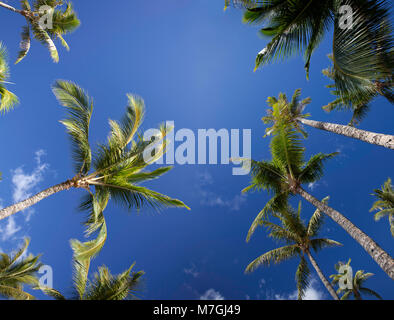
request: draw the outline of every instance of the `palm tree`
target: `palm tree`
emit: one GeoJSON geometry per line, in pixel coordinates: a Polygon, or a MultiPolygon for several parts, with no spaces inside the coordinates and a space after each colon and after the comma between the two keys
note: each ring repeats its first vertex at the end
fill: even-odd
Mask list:
{"type": "MultiPolygon", "coordinates": [[[[317,237],[323,222],[324,215],[317,209],[306,226],[301,217],[301,203],[299,203],[298,212],[295,212],[292,208],[287,208],[271,215],[279,220],[280,224],[275,223],[266,218],[260,219],[260,224],[266,227],[270,232],[268,236],[278,241],[287,243],[287,245],[270,251],[257,258],[247,266],[246,272],[251,272],[261,265],[265,265],[269,266],[272,262],[276,264],[294,257],[299,257],[300,259],[296,274],[296,278],[298,291],[298,299],[302,300],[309,283],[310,271],[306,259],[306,255],[310,262],[315,269],[321,280],[331,295],[335,300],[339,299],[334,289],[324,275],[311,253],[312,250],[317,252],[323,248],[342,245],[340,243],[329,239],[317,237]]],[[[328,197],[321,201],[324,203],[328,200],[328,197]]]]}
{"type": "Polygon", "coordinates": [[[20,45],[21,49],[15,63],[18,63],[26,56],[30,49],[31,43],[31,32],[33,37],[47,47],[54,62],[59,62],[59,56],[54,40],[59,40],[64,47],[69,51],[69,47],[63,36],[74,31],[80,24],[80,23],[73,9],[71,2],[65,2],[57,0],[34,0],[32,7],[28,0],[21,0],[21,9],[17,9],[1,1],[0,2],[0,7],[4,8],[19,14],[25,17],[27,24],[23,27],[21,35],[22,39],[20,45]],[[41,21],[46,19],[46,14],[50,14],[52,18],[52,24],[51,28],[46,28],[41,21]],[[43,8],[50,9],[44,11],[43,8]]]}
{"type": "MultiPolygon", "coordinates": [[[[343,293],[341,300],[347,300],[353,295],[356,300],[362,300],[361,293],[376,297],[381,300],[382,300],[380,295],[374,291],[368,288],[364,287],[364,284],[367,279],[374,275],[373,273],[366,273],[362,270],[358,270],[352,279],[351,288],[345,287],[347,288],[343,288],[339,287],[336,293],[340,294],[343,293]]],[[[339,284],[340,280],[344,277],[344,273],[340,273],[341,267],[345,265],[343,262],[340,262],[334,266],[338,273],[330,276],[333,279],[332,284],[334,285],[339,284]]],[[[350,267],[351,258],[345,266],[350,267]]],[[[347,284],[347,278],[343,281],[347,284]]]]}
{"type": "Polygon", "coordinates": [[[353,126],[330,123],[306,119],[310,114],[302,114],[305,108],[311,101],[310,97],[300,101],[299,98],[302,91],[298,88],[294,93],[291,101],[289,102],[285,94],[280,93],[278,99],[274,97],[269,97],[267,101],[270,109],[267,109],[267,116],[263,117],[262,119],[265,124],[273,124],[273,127],[267,129],[267,135],[275,132],[275,128],[283,123],[292,125],[301,133],[306,137],[306,132],[302,130],[302,125],[307,125],[319,129],[331,132],[360,140],[368,143],[385,147],[390,149],[394,149],[394,135],[381,134],[358,129],[353,126]]]}
{"type": "Polygon", "coordinates": [[[143,120],[144,110],[144,103],[142,99],[136,96],[128,95],[128,105],[123,119],[119,122],[110,120],[111,131],[109,135],[107,144],[98,144],[98,150],[92,155],[89,139],[89,131],[90,121],[93,109],[93,101],[80,87],[71,82],[58,80],[53,86],[53,90],[58,100],[68,111],[68,118],[60,122],[66,127],[71,140],[74,160],[75,174],[73,178],[51,187],[25,200],[0,210],[0,220],[27,208],[44,199],[56,193],[73,188],[85,190],[87,193],[80,207],[91,211],[87,222],[89,226],[88,235],[104,226],[101,214],[110,199],[114,200],[116,204],[122,205],[130,210],[134,208],[139,210],[142,206],[149,205],[156,209],[164,207],[184,207],[189,209],[183,202],[138,185],[142,182],[157,178],[169,171],[172,167],[162,167],[149,172],[143,170],[162,156],[166,150],[166,142],[164,138],[169,130],[165,126],[160,127],[161,136],[151,141],[144,141],[138,131],[143,120]],[[159,145],[153,150],[150,154],[150,147],[159,145]]]}
{"type": "Polygon", "coordinates": [[[9,68],[7,62],[7,54],[4,45],[0,41],[0,113],[8,111],[14,107],[18,102],[18,98],[11,92],[7,90],[5,85],[9,78],[9,68]]]}
{"type": "Polygon", "coordinates": [[[323,165],[325,161],[334,157],[337,153],[325,154],[321,153],[314,155],[307,161],[304,160],[305,149],[302,145],[301,138],[294,127],[288,126],[283,124],[276,128],[276,133],[273,137],[270,144],[270,149],[272,157],[272,161],[265,161],[243,160],[251,170],[251,185],[244,189],[243,192],[254,190],[266,190],[273,195],[257,216],[252,225],[249,231],[247,240],[249,240],[254,231],[259,224],[261,219],[271,212],[287,206],[289,196],[299,195],[326,214],[342,227],[353,238],[359,243],[391,278],[394,279],[394,261],[377,243],[339,212],[320,201],[303,189],[302,185],[316,182],[323,176],[323,165]]]}
{"type": "Polygon", "coordinates": [[[28,285],[34,287],[38,285],[39,281],[37,277],[37,271],[41,268],[42,264],[39,261],[39,256],[34,256],[31,254],[26,257],[23,257],[28,247],[30,241],[26,238],[23,247],[12,256],[8,255],[4,253],[0,253],[0,295],[7,298],[22,300],[30,300],[35,298],[31,295],[23,290],[23,285],[28,285]]]}
{"type": "Polygon", "coordinates": [[[295,54],[304,54],[305,60],[305,67],[308,78],[311,58],[313,53],[333,25],[333,33],[332,49],[333,55],[333,77],[337,88],[343,97],[353,94],[365,98],[375,93],[380,94],[384,91],[392,91],[394,61],[393,57],[391,28],[389,15],[390,1],[382,0],[298,0],[294,1],[280,0],[225,0],[226,7],[231,4],[246,9],[243,19],[245,23],[264,25],[260,34],[270,38],[269,44],[257,54],[255,70],[259,67],[279,59],[285,59],[295,54]],[[351,9],[347,21],[345,9],[351,9]]]}
{"type": "MultiPolygon", "coordinates": [[[[335,83],[332,83],[326,86],[327,88],[331,89],[331,93],[337,98],[335,100],[322,107],[324,111],[330,112],[335,110],[338,111],[347,111],[349,110],[353,112],[353,115],[348,125],[353,126],[360,124],[361,120],[365,118],[370,109],[370,104],[372,100],[378,96],[378,92],[372,92],[368,95],[364,96],[359,96],[358,94],[352,93],[341,94],[341,93],[336,87],[335,83]]],[[[391,86],[386,86],[380,85],[379,87],[380,89],[379,94],[384,96],[389,102],[394,103],[394,95],[391,86]]],[[[334,81],[334,73],[333,66],[329,68],[325,69],[322,72],[325,76],[334,81]]],[[[329,57],[332,62],[332,55],[329,55],[329,57]]]]}
{"type": "MultiPolygon", "coordinates": [[[[70,300],[118,300],[135,299],[137,291],[140,285],[141,278],[144,274],[144,271],[133,272],[132,270],[135,264],[134,262],[130,267],[130,268],[118,275],[112,275],[106,266],[100,266],[98,269],[98,273],[93,274],[93,279],[89,280],[88,278],[90,258],[86,261],[78,259],[78,255],[74,247],[73,276],[73,293],[69,299],[70,300]]],[[[40,289],[46,294],[58,300],[66,300],[65,296],[58,291],[54,289],[41,286],[41,287],[35,289],[40,289]]]]}
{"type": "Polygon", "coordinates": [[[374,211],[378,210],[378,212],[374,214],[375,222],[386,216],[388,216],[392,236],[394,236],[394,192],[390,177],[387,180],[381,188],[381,190],[375,189],[373,194],[378,200],[374,202],[374,203],[370,211],[374,211]]]}

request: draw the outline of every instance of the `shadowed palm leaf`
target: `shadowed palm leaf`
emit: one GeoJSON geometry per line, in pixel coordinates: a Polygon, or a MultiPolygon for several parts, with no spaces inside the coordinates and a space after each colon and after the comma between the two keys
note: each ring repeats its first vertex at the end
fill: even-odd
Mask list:
{"type": "Polygon", "coordinates": [[[334,25],[333,56],[333,77],[335,81],[335,85],[341,98],[357,95],[365,101],[372,95],[385,93],[392,90],[393,58],[391,29],[388,13],[389,1],[381,0],[376,1],[370,0],[299,0],[295,1],[277,0],[225,0],[225,6],[232,5],[245,8],[244,23],[263,24],[261,34],[271,39],[265,48],[258,53],[256,60],[256,68],[277,60],[282,60],[297,54],[304,54],[305,60],[305,67],[308,77],[312,53],[318,46],[331,26],[334,25]],[[345,14],[340,7],[346,5],[352,8],[353,23],[352,28],[347,28],[341,23],[345,14]]]}

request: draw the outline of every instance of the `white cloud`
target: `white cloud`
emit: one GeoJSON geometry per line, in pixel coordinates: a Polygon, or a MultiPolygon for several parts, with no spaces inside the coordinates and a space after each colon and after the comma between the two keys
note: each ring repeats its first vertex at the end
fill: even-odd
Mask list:
{"type": "Polygon", "coordinates": [[[11,239],[15,234],[21,230],[21,227],[16,225],[15,218],[12,216],[7,219],[7,223],[5,227],[4,228],[0,228],[0,230],[2,234],[2,241],[5,241],[11,239]]]}
{"type": "MultiPolygon", "coordinates": [[[[305,295],[303,299],[304,300],[323,300],[325,299],[325,295],[322,291],[317,288],[317,280],[313,278],[305,291],[305,295]]],[[[284,294],[285,295],[275,294],[273,299],[278,300],[297,300],[298,294],[297,290],[288,295],[284,294]]]]}
{"type": "Polygon", "coordinates": [[[35,153],[36,167],[31,174],[26,174],[22,167],[20,167],[12,171],[13,173],[12,181],[14,185],[13,199],[15,203],[21,201],[31,196],[30,192],[38,183],[42,181],[43,177],[43,172],[48,168],[48,164],[41,162],[41,157],[46,154],[43,150],[39,150],[35,153]]]}
{"type": "Polygon", "coordinates": [[[318,186],[320,185],[316,182],[312,182],[314,183],[310,183],[308,184],[308,188],[313,191],[317,186],[318,186]]]}
{"type": "Polygon", "coordinates": [[[215,290],[211,288],[212,289],[208,289],[201,297],[200,295],[200,300],[223,300],[225,299],[221,294],[220,292],[216,291],[215,290]]]}
{"type": "Polygon", "coordinates": [[[261,288],[266,284],[266,283],[265,279],[261,278],[263,279],[260,279],[258,283],[260,289],[261,288]]]}
{"type": "Polygon", "coordinates": [[[199,272],[197,270],[195,265],[193,263],[190,268],[186,268],[183,270],[185,274],[187,274],[193,276],[195,278],[199,276],[199,272]]]}
{"type": "MultiPolygon", "coordinates": [[[[43,180],[43,173],[48,169],[49,165],[46,163],[42,163],[41,157],[46,154],[44,150],[39,150],[35,152],[35,156],[36,166],[31,173],[25,173],[23,167],[20,167],[12,171],[13,177],[12,175],[13,191],[13,199],[14,203],[24,200],[32,196],[32,192],[37,185],[43,180]]],[[[34,212],[36,211],[32,208],[27,209],[26,221],[29,221],[31,216],[34,212]]]]}
{"type": "MultiPolygon", "coordinates": [[[[17,169],[11,171],[12,176],[11,180],[13,185],[12,188],[13,192],[12,195],[12,199],[14,203],[24,200],[31,196],[35,188],[43,179],[43,175],[49,166],[47,163],[43,163],[41,158],[45,155],[45,150],[37,150],[34,158],[36,165],[31,173],[26,173],[22,167],[18,167],[17,169]]],[[[2,221],[0,228],[1,236],[2,241],[14,240],[24,238],[16,235],[24,228],[17,223],[17,216],[11,216],[6,220],[2,221]]],[[[34,208],[29,208],[25,210],[26,215],[25,218],[25,222],[28,222],[31,216],[34,212],[34,208]]],[[[0,208],[3,207],[3,202],[0,198],[0,208]]]]}
{"type": "Polygon", "coordinates": [[[197,184],[198,194],[200,198],[200,204],[205,206],[214,207],[225,207],[232,211],[240,211],[241,207],[246,201],[246,194],[238,194],[231,198],[226,198],[214,192],[207,190],[207,186],[211,185],[214,181],[213,178],[209,172],[206,171],[197,175],[198,182],[197,184]]]}

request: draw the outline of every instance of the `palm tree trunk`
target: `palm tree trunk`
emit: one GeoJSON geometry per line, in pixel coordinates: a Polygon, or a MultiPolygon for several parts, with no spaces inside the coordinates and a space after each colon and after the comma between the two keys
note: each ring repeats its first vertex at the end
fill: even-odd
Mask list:
{"type": "Polygon", "coordinates": [[[381,134],[367,131],[355,128],[355,127],[330,123],[311,120],[300,118],[296,120],[303,124],[319,129],[331,132],[360,140],[368,143],[385,147],[394,150],[394,135],[381,134]]]}
{"type": "Polygon", "coordinates": [[[334,299],[335,300],[339,300],[339,298],[329,281],[326,278],[322,272],[320,268],[309,251],[308,249],[306,252],[311,263],[312,264],[321,280],[331,295],[334,299]]]}
{"type": "Polygon", "coordinates": [[[366,234],[362,231],[349,220],[340,213],[317,199],[304,190],[301,186],[296,189],[296,192],[300,195],[306,200],[312,204],[321,211],[328,215],[332,219],[337,223],[353,238],[361,245],[389,277],[394,280],[394,261],[392,257],[386,252],[375,242],[366,234]]]}
{"type": "Polygon", "coordinates": [[[0,1],[0,6],[12,11],[17,13],[22,14],[22,10],[19,10],[7,4],[0,1]]]}
{"type": "Polygon", "coordinates": [[[0,210],[0,220],[4,219],[35,204],[44,199],[58,192],[69,189],[74,186],[74,182],[68,179],[67,181],[51,187],[27,199],[0,210]]]}

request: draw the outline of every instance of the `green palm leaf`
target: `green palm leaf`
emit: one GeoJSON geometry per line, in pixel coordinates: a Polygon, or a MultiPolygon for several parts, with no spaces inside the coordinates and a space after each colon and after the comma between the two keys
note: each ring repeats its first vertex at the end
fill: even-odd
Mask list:
{"type": "Polygon", "coordinates": [[[70,116],[61,122],[66,128],[70,136],[72,144],[73,156],[75,163],[75,170],[77,174],[86,174],[90,169],[92,158],[89,142],[89,130],[90,122],[93,110],[93,100],[88,96],[84,90],[77,85],[71,82],[59,80],[54,83],[53,91],[60,104],[66,108],[70,116]]]}

